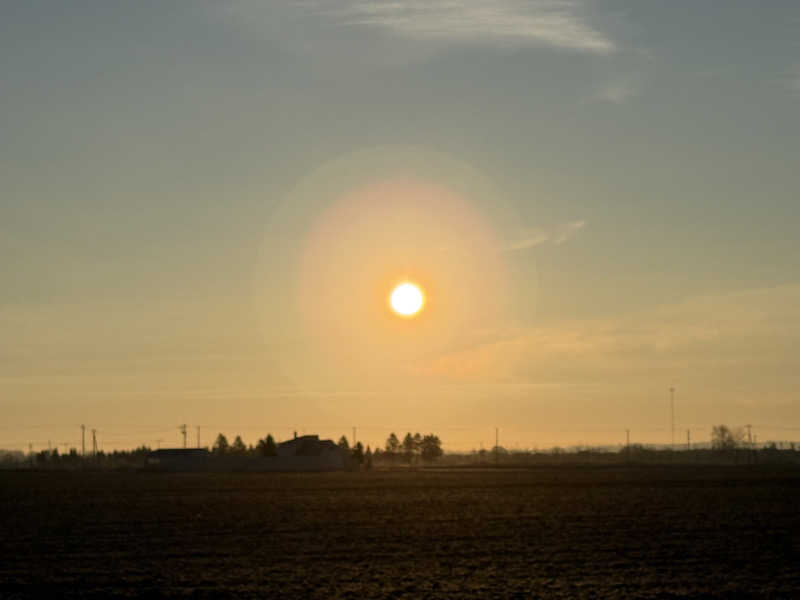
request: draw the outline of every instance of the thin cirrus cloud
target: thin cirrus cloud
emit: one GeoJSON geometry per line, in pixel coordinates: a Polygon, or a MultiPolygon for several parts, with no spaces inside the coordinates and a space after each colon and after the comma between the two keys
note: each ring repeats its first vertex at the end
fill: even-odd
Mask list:
{"type": "Polygon", "coordinates": [[[429,357],[412,366],[412,371],[418,374],[453,379],[492,378],[508,380],[570,384],[606,382],[618,389],[627,385],[651,381],[654,373],[665,374],[682,373],[685,378],[695,380],[697,386],[706,385],[713,389],[734,383],[735,388],[747,384],[740,373],[754,372],[752,381],[771,393],[774,401],[792,399],[791,387],[779,388],[775,381],[789,382],[797,372],[798,360],[788,349],[796,347],[800,338],[800,285],[788,285],[693,297],[622,316],[579,319],[508,330],[435,357],[429,357]]]}
{"type": "Polygon", "coordinates": [[[613,41],[586,22],[584,4],[573,0],[536,0],[524,2],[517,0],[310,0],[299,5],[306,11],[324,19],[333,25],[382,29],[398,35],[411,38],[456,41],[485,41],[499,43],[511,42],[537,44],[598,54],[608,54],[616,50],[613,41]]]}
{"type": "Polygon", "coordinates": [[[586,226],[586,221],[581,220],[558,225],[548,230],[538,229],[529,232],[525,235],[511,242],[502,248],[503,252],[515,252],[527,250],[548,242],[559,245],[564,243],[573,237],[582,229],[586,226]]]}

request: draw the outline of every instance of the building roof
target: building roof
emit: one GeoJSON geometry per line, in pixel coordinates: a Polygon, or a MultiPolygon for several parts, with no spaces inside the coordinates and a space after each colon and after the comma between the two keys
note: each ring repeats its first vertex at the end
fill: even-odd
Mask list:
{"type": "Polygon", "coordinates": [[[320,440],[318,435],[304,435],[278,444],[278,454],[282,456],[318,456],[324,452],[339,449],[331,440],[320,440]]]}

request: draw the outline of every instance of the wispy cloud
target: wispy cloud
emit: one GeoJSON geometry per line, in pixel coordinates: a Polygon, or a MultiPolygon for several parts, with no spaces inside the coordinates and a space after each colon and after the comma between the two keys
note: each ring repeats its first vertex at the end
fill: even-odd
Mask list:
{"type": "Polygon", "coordinates": [[[548,242],[559,245],[564,243],[576,235],[582,229],[586,226],[586,221],[581,220],[562,224],[556,226],[548,229],[534,229],[527,232],[509,243],[502,248],[502,252],[513,252],[526,250],[548,242]]]}
{"type": "Polygon", "coordinates": [[[768,382],[777,392],[776,379],[786,381],[785,396],[790,397],[794,388],[789,385],[797,372],[798,360],[793,350],[800,339],[800,284],[732,293],[725,293],[693,298],[627,315],[557,322],[521,328],[418,363],[414,368],[421,374],[465,380],[492,377],[498,380],[579,383],[606,381],[620,387],[633,380],[649,381],[655,372],[661,377],[691,377],[701,381],[707,378],[712,386],[732,378],[739,385],[746,380],[768,382]]]}
{"type": "Polygon", "coordinates": [[[430,0],[309,0],[298,4],[306,12],[322,18],[334,25],[341,26],[380,28],[405,37],[465,41],[488,41],[500,43],[533,43],[591,53],[608,54],[615,50],[614,42],[586,21],[584,4],[576,0],[430,0]]]}
{"type": "Polygon", "coordinates": [[[502,249],[506,252],[511,252],[524,250],[532,248],[547,242],[550,238],[544,231],[535,231],[527,236],[516,240],[510,243],[502,249]]]}
{"type": "Polygon", "coordinates": [[[553,242],[557,244],[561,244],[567,241],[575,235],[586,226],[586,221],[581,220],[560,225],[556,227],[553,237],[553,242]]]}

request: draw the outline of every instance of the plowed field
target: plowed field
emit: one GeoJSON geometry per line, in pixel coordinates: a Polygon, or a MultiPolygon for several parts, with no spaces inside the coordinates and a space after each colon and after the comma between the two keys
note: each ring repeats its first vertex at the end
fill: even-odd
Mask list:
{"type": "Polygon", "coordinates": [[[0,472],[0,595],[4,598],[54,597],[114,597],[475,598],[664,598],[686,596],[800,598],[800,472],[749,467],[677,467],[541,468],[526,470],[379,472],[312,474],[164,474],[140,472],[0,472]]]}

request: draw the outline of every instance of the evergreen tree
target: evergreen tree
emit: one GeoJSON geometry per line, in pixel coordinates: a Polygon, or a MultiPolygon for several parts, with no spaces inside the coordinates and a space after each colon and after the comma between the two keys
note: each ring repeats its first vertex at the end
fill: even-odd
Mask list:
{"type": "Polygon", "coordinates": [[[217,454],[226,454],[229,450],[229,444],[227,438],[220,432],[216,439],[212,448],[212,451],[217,454]]]}
{"type": "Polygon", "coordinates": [[[237,435],[229,451],[234,454],[241,455],[246,454],[247,448],[242,439],[239,435],[237,435]]]}
{"type": "Polygon", "coordinates": [[[413,460],[414,456],[415,443],[412,435],[409,431],[403,439],[402,447],[404,460],[409,464],[411,464],[413,460]]]}
{"type": "Polygon", "coordinates": [[[351,451],[351,455],[353,460],[359,465],[363,463],[365,458],[364,454],[364,450],[363,446],[361,442],[357,442],[351,451]]]}
{"type": "Polygon", "coordinates": [[[423,438],[418,431],[413,437],[413,451],[415,455],[419,455],[421,451],[422,443],[423,438]]]}
{"type": "Polygon", "coordinates": [[[267,434],[266,438],[260,439],[257,445],[257,452],[264,456],[277,456],[277,446],[271,434],[267,434]]]}
{"type": "Polygon", "coordinates": [[[385,447],[386,453],[392,456],[396,456],[400,451],[400,444],[399,440],[394,432],[392,432],[387,439],[385,447]]]}

